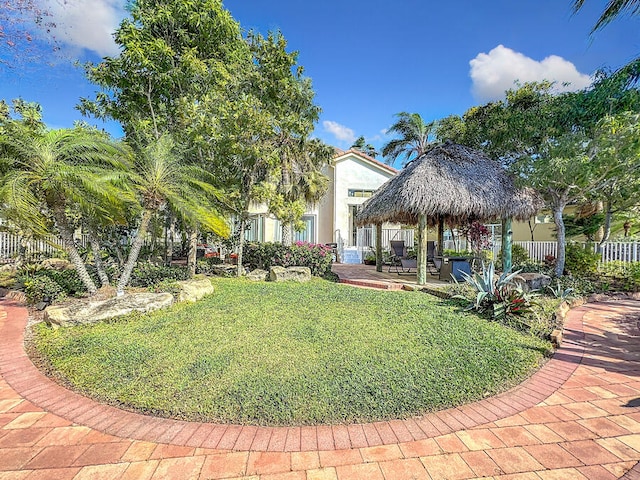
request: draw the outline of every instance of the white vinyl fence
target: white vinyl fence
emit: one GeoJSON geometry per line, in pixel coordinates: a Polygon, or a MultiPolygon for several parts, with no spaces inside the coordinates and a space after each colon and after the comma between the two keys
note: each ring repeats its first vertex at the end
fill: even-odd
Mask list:
{"type": "MultiPolygon", "coordinates": [[[[25,241],[24,248],[24,255],[29,260],[34,259],[39,256],[52,256],[61,249],[62,239],[53,236],[46,239],[34,239],[25,241]]],[[[22,240],[19,236],[4,232],[0,232],[0,263],[5,263],[13,261],[20,253],[22,246],[22,240]]],[[[80,246],[86,246],[87,242],[86,235],[76,237],[76,243],[80,246]]]]}
{"type": "MultiPolygon", "coordinates": [[[[390,241],[394,240],[403,240],[408,248],[414,248],[414,229],[382,229],[382,243],[383,249],[389,249],[390,241]]],[[[368,227],[364,228],[359,228],[357,231],[357,247],[362,248],[370,247],[375,249],[376,241],[376,232],[375,228],[368,227]]]]}

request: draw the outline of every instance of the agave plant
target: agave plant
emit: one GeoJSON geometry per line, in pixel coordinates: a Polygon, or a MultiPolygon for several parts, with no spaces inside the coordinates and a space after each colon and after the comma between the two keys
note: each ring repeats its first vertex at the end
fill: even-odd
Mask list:
{"type": "Polygon", "coordinates": [[[520,315],[528,312],[531,306],[530,295],[524,292],[520,287],[516,287],[513,282],[514,278],[520,273],[520,270],[514,272],[506,271],[497,278],[493,261],[486,265],[483,264],[481,273],[475,273],[472,275],[462,273],[464,279],[476,292],[475,302],[468,308],[483,312],[488,311],[495,318],[503,318],[510,315],[520,315]]]}

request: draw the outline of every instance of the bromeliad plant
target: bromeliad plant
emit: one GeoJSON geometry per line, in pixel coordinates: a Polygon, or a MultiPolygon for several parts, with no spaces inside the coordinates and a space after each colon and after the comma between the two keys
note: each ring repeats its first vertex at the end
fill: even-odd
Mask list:
{"type": "Polygon", "coordinates": [[[495,320],[504,320],[517,315],[522,315],[531,311],[531,295],[524,292],[521,288],[516,286],[513,281],[520,271],[513,272],[507,271],[497,278],[493,261],[487,265],[483,265],[481,274],[475,273],[471,275],[462,273],[466,283],[476,292],[474,302],[468,307],[483,313],[489,313],[495,320]]]}

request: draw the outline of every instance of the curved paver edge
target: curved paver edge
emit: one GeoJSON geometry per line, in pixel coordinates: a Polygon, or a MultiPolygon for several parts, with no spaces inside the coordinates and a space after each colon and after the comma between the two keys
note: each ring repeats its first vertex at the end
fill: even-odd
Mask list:
{"type": "Polygon", "coordinates": [[[571,375],[581,362],[584,351],[584,335],[582,319],[588,307],[582,306],[571,310],[565,319],[564,340],[561,346],[544,366],[521,384],[499,395],[466,405],[403,420],[384,421],[365,424],[304,426],[300,427],[262,427],[190,422],[154,417],[126,411],[100,403],[64,388],[39,371],[31,361],[24,349],[24,333],[28,318],[28,310],[14,302],[0,301],[7,315],[0,319],[0,373],[11,387],[24,398],[40,408],[74,422],[111,435],[139,440],[188,446],[241,451],[302,451],[335,450],[408,442],[447,434],[484,425],[521,412],[542,402],[557,390],[571,375]]]}

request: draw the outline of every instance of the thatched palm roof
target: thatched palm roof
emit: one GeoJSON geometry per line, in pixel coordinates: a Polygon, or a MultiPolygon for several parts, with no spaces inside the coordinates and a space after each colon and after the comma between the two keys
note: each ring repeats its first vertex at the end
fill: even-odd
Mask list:
{"type": "Polygon", "coordinates": [[[532,189],[520,189],[515,186],[513,179],[499,164],[479,151],[457,144],[447,142],[433,148],[425,154],[412,162],[396,176],[382,185],[364,205],[356,220],[359,225],[374,224],[388,222],[410,224],[416,224],[420,214],[427,215],[430,224],[436,223],[438,217],[443,217],[449,224],[462,224],[473,220],[484,221],[511,217],[524,220],[529,218],[542,208],[542,200],[532,189]]]}

